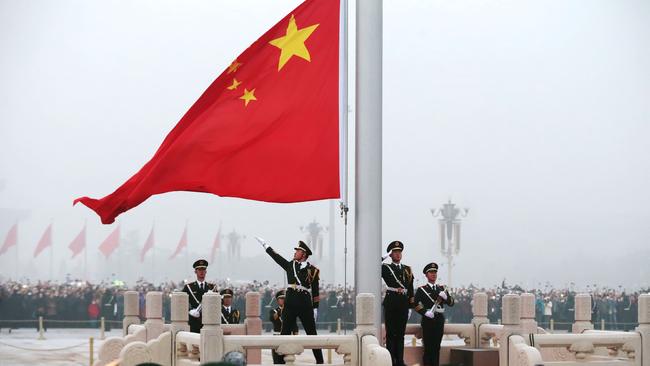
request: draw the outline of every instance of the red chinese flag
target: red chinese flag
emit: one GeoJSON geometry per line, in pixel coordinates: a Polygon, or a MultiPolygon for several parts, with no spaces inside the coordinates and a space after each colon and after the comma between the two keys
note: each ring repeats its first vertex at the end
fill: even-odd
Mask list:
{"type": "Polygon", "coordinates": [[[85,224],[81,231],[74,239],[69,245],[69,249],[73,252],[71,259],[73,258],[83,251],[86,247],[86,227],[85,224]]]}
{"type": "Polygon", "coordinates": [[[51,230],[52,232],[51,224],[50,224],[39,241],[36,248],[35,249],[34,254],[34,258],[35,258],[46,248],[52,245],[52,237],[51,230]]]}
{"type": "Polygon", "coordinates": [[[179,242],[175,251],[169,259],[173,259],[180,253],[183,248],[187,246],[187,226],[186,226],[179,242]]]}
{"type": "Polygon", "coordinates": [[[112,253],[119,245],[120,228],[119,226],[99,245],[99,249],[103,254],[107,259],[112,253]]]}
{"type": "Polygon", "coordinates": [[[141,252],[140,262],[144,262],[144,258],[146,254],[154,245],[154,229],[153,226],[150,233],[141,252]]]}
{"type": "Polygon", "coordinates": [[[215,257],[217,252],[220,247],[221,230],[221,226],[220,224],[218,231],[214,240],[211,252],[211,262],[213,262],[215,261],[215,257]]]}
{"type": "Polygon", "coordinates": [[[8,249],[12,246],[18,245],[17,244],[18,233],[17,230],[17,224],[14,224],[11,228],[6,237],[2,247],[0,249],[0,255],[1,255],[8,251],[8,249]]]}
{"type": "Polygon", "coordinates": [[[110,224],[120,214],[138,205],[153,195],[173,191],[192,191],[271,202],[298,202],[339,197],[338,97],[339,35],[339,0],[306,0],[255,42],[230,64],[194,104],[168,135],[151,160],[138,172],[113,193],[101,199],[83,197],[73,201],[82,203],[96,212],[104,224],[110,224]]]}

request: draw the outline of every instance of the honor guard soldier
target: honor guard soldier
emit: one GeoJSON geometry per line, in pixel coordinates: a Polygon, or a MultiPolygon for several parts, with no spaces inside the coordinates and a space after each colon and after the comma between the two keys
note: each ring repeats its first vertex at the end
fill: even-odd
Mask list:
{"type": "Polygon", "coordinates": [[[225,289],[220,292],[222,299],[222,320],[223,324],[239,324],[240,320],[240,312],[232,307],[233,293],[233,289],[225,289]]]}
{"type": "Polygon", "coordinates": [[[413,274],[410,267],[401,263],[402,255],[404,244],[399,241],[392,241],[387,248],[387,255],[381,258],[383,260],[390,256],[392,263],[382,263],[382,278],[387,287],[387,291],[383,301],[386,336],[386,347],[390,353],[393,366],[404,366],[404,339],[406,326],[410,313],[410,308],[414,306],[413,274]]]}
{"type": "MultiPolygon", "coordinates": [[[[285,290],[281,290],[276,293],[275,297],[278,307],[270,310],[269,315],[269,320],[273,326],[273,335],[280,335],[282,330],[282,315],[284,307],[285,301],[285,290]]],[[[276,353],[275,350],[272,350],[273,364],[284,364],[284,357],[276,353]]],[[[292,331],[293,334],[298,334],[298,330],[297,323],[292,331]]]]}
{"type": "Polygon", "coordinates": [[[438,268],[437,263],[429,263],[424,267],[423,272],[425,275],[428,283],[418,288],[415,295],[416,311],[422,315],[421,326],[422,330],[424,350],[423,359],[423,365],[428,366],[438,366],[441,341],[443,337],[445,320],[444,313],[444,306],[454,306],[454,300],[444,286],[436,284],[438,268]]]}
{"type": "MultiPolygon", "coordinates": [[[[256,238],[275,262],[286,272],[288,286],[285,299],[285,307],[282,313],[282,335],[290,335],[296,326],[297,319],[299,317],[307,335],[317,335],[315,320],[319,303],[319,269],[308,262],[307,259],[312,253],[310,249],[304,242],[300,241],[294,252],[293,260],[289,261],[277,253],[262,239],[256,238]]],[[[323,357],[321,349],[313,349],[313,353],[317,364],[323,364],[323,357]]]]}
{"type": "Polygon", "coordinates": [[[206,292],[214,290],[214,285],[205,281],[205,277],[207,272],[208,262],[202,258],[194,262],[193,266],[196,276],[196,281],[186,284],[182,291],[189,295],[189,322],[191,332],[199,333],[202,326],[201,309],[201,303],[202,297],[206,292]]]}

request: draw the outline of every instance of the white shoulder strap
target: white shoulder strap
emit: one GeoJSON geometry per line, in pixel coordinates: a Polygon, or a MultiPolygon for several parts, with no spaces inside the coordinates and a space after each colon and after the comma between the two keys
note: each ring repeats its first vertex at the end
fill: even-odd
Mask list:
{"type": "Polygon", "coordinates": [[[404,289],[406,289],[406,288],[402,283],[396,276],[394,272],[390,266],[391,265],[385,264],[382,264],[387,266],[387,267],[390,271],[392,275],[398,284],[404,289]]]}
{"type": "Polygon", "coordinates": [[[194,294],[192,290],[189,286],[189,284],[186,284],[186,286],[189,292],[192,296],[196,302],[200,304],[200,303],[194,294]]]}

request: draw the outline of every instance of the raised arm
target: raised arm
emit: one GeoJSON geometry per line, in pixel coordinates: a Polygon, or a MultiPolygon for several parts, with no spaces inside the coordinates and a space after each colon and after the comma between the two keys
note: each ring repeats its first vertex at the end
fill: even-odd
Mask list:
{"type": "Polygon", "coordinates": [[[255,238],[262,246],[265,250],[268,255],[280,266],[284,269],[286,269],[289,264],[289,261],[288,261],[280,255],[275,252],[266,242],[265,240],[259,237],[255,237],[255,238]]]}

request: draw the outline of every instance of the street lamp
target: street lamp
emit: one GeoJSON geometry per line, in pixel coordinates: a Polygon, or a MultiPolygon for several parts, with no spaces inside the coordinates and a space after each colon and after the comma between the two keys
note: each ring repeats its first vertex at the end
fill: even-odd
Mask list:
{"type": "Polygon", "coordinates": [[[447,258],[448,268],[447,286],[452,286],[452,275],[453,259],[454,255],[458,255],[460,250],[460,226],[461,222],[460,218],[463,218],[467,216],[469,208],[459,209],[449,199],[448,203],[443,204],[442,208],[438,209],[431,209],[431,212],[434,217],[442,217],[438,220],[439,228],[439,235],[441,254],[447,258]]]}

